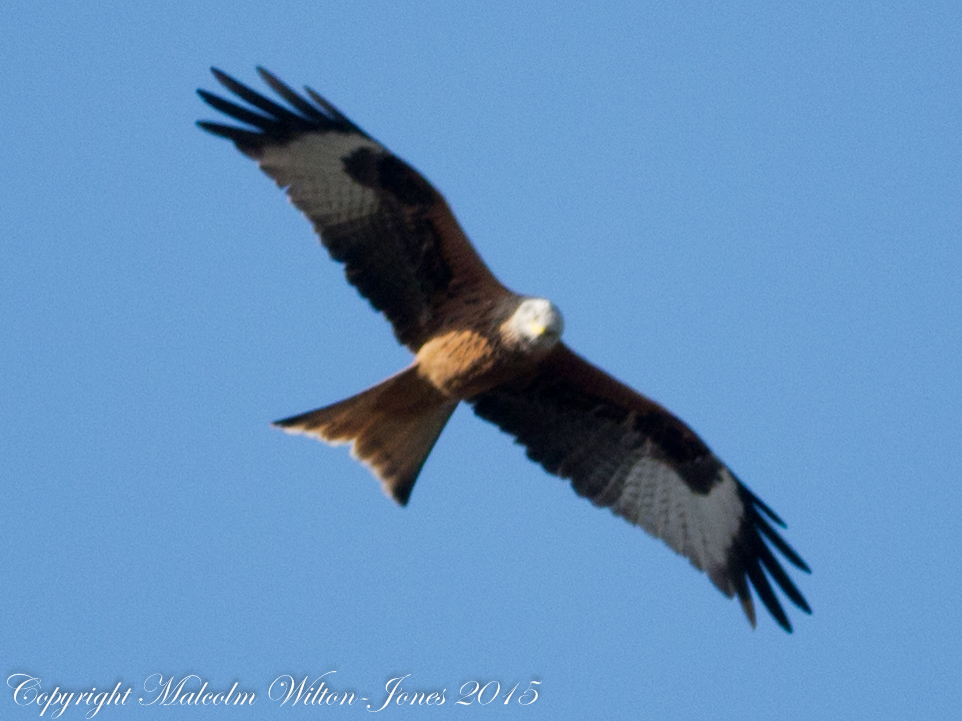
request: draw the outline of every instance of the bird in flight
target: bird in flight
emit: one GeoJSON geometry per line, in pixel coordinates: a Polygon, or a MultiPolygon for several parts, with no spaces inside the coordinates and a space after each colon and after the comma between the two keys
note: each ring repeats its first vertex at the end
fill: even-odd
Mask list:
{"type": "Polygon", "coordinates": [[[483,262],[440,193],[421,174],[358,127],[328,101],[307,87],[301,95],[260,67],[260,76],[287,106],[271,100],[215,68],[214,77],[246,106],[199,89],[203,101],[242,126],[199,120],[200,128],[230,140],[286,191],[292,203],[308,217],[333,260],[343,263],[347,280],[391,322],[397,340],[415,354],[411,366],[347,400],[275,422],[285,431],[309,435],[333,444],[350,443],[353,455],[368,466],[394,500],[405,506],[420,471],[453,411],[463,400],[478,415],[512,436],[545,471],[570,481],[576,492],[659,538],[701,570],[725,596],[737,596],[750,623],[756,625],[751,587],[779,625],[791,633],[792,627],[771,582],[802,612],[812,611],[774,552],[806,573],[810,568],[774,529],[784,522],[731,472],[683,421],[571,351],[561,340],[564,323],[560,311],[549,300],[517,294],[502,285],[483,262]]]}

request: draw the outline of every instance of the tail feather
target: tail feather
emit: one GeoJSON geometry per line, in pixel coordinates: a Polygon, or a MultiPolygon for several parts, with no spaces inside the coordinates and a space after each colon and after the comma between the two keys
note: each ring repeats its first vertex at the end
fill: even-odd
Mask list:
{"type": "Polygon", "coordinates": [[[412,366],[377,385],[338,403],[273,423],[288,432],[310,435],[333,444],[351,443],[353,456],[364,462],[381,482],[386,493],[405,506],[422,467],[458,402],[442,394],[419,374],[416,366],[412,366]]]}

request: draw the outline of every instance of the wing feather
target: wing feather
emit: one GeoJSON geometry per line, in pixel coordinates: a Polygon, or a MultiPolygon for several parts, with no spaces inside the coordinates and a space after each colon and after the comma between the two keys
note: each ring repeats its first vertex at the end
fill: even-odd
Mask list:
{"type": "Polygon", "coordinates": [[[466,297],[494,299],[509,293],[492,275],[465,236],[443,197],[413,168],[378,143],[321,96],[307,87],[305,98],[264,69],[257,68],[262,78],[290,107],[276,103],[215,68],[211,71],[220,83],[250,108],[200,89],[198,93],[208,105],[249,128],[204,121],[197,123],[202,129],[233,141],[239,150],[258,161],[262,169],[286,190],[292,202],[310,219],[333,259],[344,263],[346,277],[372,305],[387,316],[399,341],[415,351],[443,325],[452,308],[466,297]]]}
{"type": "Polygon", "coordinates": [[[726,596],[737,595],[752,625],[755,621],[750,585],[778,624],[790,632],[792,627],[770,582],[769,577],[794,605],[809,614],[811,609],[762,537],[795,566],[808,573],[808,567],[765,519],[784,525],[774,512],[745,487],[690,428],[664,408],[627,387],[559,344],[533,373],[469,399],[477,415],[498,425],[526,447],[527,455],[551,473],[570,480],[576,492],[660,538],[702,570],[726,596]]]}

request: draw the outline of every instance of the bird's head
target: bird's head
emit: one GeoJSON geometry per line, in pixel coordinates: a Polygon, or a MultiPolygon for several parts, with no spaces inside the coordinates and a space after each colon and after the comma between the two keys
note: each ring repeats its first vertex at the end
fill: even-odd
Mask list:
{"type": "Polygon", "coordinates": [[[506,335],[525,351],[539,351],[548,350],[558,342],[564,329],[563,317],[557,307],[548,300],[540,298],[525,298],[518,306],[505,325],[506,335]]]}

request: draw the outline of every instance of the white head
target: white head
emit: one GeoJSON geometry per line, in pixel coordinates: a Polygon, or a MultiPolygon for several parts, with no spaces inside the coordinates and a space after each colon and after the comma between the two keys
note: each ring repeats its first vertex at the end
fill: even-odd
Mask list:
{"type": "Polygon", "coordinates": [[[564,329],[564,322],[560,311],[549,300],[538,298],[524,299],[503,327],[507,335],[525,351],[548,350],[558,342],[564,329]]]}

